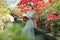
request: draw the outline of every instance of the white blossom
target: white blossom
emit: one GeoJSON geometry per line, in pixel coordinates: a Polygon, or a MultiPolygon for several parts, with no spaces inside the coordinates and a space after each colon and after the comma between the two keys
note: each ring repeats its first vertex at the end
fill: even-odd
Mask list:
{"type": "Polygon", "coordinates": [[[7,14],[6,17],[7,21],[14,22],[14,17],[9,14],[7,14]]]}

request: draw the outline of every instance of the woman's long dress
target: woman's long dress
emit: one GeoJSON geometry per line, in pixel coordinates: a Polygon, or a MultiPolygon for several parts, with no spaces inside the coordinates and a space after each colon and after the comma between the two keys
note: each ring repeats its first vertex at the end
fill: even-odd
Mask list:
{"type": "Polygon", "coordinates": [[[28,15],[29,20],[27,20],[26,24],[23,30],[23,32],[26,36],[25,35],[26,39],[27,40],[35,40],[34,33],[34,24],[32,19],[34,14],[32,13],[34,12],[27,12],[27,17],[28,15]]]}

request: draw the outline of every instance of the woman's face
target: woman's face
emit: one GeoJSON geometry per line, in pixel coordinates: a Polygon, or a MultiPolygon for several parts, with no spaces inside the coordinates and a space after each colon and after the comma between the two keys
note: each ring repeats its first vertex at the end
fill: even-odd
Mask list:
{"type": "Polygon", "coordinates": [[[32,7],[28,6],[27,5],[28,11],[31,11],[32,9],[32,7]]]}

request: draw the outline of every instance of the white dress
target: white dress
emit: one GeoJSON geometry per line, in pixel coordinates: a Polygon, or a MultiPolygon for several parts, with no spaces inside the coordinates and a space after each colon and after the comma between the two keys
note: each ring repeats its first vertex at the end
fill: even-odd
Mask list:
{"type": "Polygon", "coordinates": [[[32,19],[34,14],[33,12],[27,12],[27,17],[28,15],[29,20],[27,20],[26,24],[23,30],[23,33],[27,34],[26,35],[26,40],[35,40],[34,33],[34,24],[32,19]]]}

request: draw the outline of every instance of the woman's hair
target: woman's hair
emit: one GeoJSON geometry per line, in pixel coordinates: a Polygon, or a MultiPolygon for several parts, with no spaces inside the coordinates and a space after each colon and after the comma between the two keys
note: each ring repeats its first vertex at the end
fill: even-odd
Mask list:
{"type": "Polygon", "coordinates": [[[28,17],[24,16],[22,17],[25,18],[28,20],[28,17]]]}
{"type": "Polygon", "coordinates": [[[33,11],[33,6],[30,4],[27,5],[30,6],[32,9],[33,11]]]}

